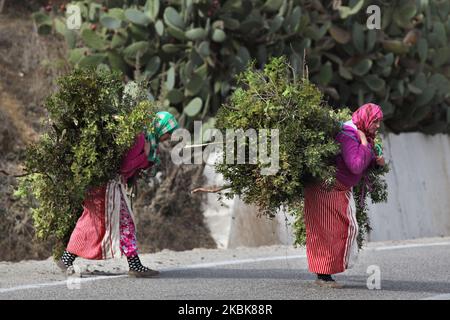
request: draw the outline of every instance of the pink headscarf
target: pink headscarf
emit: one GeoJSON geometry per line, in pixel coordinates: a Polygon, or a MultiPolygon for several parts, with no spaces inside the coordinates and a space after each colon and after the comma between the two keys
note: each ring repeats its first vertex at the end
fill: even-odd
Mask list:
{"type": "Polygon", "coordinates": [[[372,123],[378,120],[383,120],[383,114],[381,109],[378,105],[371,103],[367,103],[358,108],[352,115],[352,121],[356,126],[360,130],[366,135],[369,145],[370,144],[373,148],[374,144],[375,135],[371,134],[368,130],[372,123]]]}

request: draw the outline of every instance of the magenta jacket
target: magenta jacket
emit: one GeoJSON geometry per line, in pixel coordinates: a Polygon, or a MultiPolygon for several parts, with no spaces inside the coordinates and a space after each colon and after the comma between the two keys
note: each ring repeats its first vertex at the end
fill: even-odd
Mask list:
{"type": "Polygon", "coordinates": [[[152,163],[148,161],[147,157],[144,150],[145,142],[145,137],[144,133],[140,133],[137,137],[134,145],[128,150],[123,159],[121,164],[120,173],[126,181],[137,173],[142,169],[146,169],[151,166],[152,163]]]}
{"type": "Polygon", "coordinates": [[[336,141],[340,142],[341,152],[336,159],[337,170],[336,179],[349,188],[355,186],[360,180],[365,172],[371,165],[375,163],[376,158],[373,152],[369,147],[362,145],[358,134],[357,129],[345,123],[341,132],[336,137],[336,141]]]}

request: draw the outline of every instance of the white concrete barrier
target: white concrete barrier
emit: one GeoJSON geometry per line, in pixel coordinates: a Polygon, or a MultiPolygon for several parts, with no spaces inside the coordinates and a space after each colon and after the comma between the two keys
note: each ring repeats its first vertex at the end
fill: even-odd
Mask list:
{"type": "Polygon", "coordinates": [[[441,134],[432,136],[418,133],[404,133],[399,135],[389,134],[384,137],[385,158],[389,161],[391,171],[385,176],[388,184],[388,203],[370,204],[370,218],[373,229],[368,240],[373,241],[411,239],[423,237],[450,236],[450,136],[441,134]]]}

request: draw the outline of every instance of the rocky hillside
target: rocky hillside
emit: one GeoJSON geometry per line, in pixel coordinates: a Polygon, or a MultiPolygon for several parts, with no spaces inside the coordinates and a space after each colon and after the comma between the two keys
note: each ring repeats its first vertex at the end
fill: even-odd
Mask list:
{"type": "MultiPolygon", "coordinates": [[[[52,80],[65,70],[62,51],[64,47],[62,42],[52,37],[46,38],[40,38],[36,34],[28,11],[15,8],[7,7],[0,16],[0,165],[0,169],[10,174],[20,174],[22,171],[20,166],[26,144],[36,140],[41,130],[41,121],[45,115],[44,110],[41,105],[44,99],[54,88],[52,80]]],[[[50,252],[48,243],[44,244],[35,241],[31,218],[28,209],[14,199],[12,195],[16,179],[3,173],[0,177],[0,260],[18,260],[26,258],[47,258],[50,252]]]]}

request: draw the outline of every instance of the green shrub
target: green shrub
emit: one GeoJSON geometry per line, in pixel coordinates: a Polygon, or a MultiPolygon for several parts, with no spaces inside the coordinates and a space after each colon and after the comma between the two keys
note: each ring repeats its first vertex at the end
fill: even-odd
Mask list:
{"type": "MultiPolygon", "coordinates": [[[[295,215],[294,231],[297,244],[303,244],[305,239],[305,228],[303,222],[304,187],[310,182],[323,181],[328,185],[334,184],[336,169],[334,159],[341,149],[334,136],[341,130],[342,123],[352,117],[348,109],[334,110],[327,105],[320,90],[306,79],[298,79],[284,58],[273,58],[262,71],[257,70],[254,65],[240,75],[238,83],[242,86],[232,94],[229,104],[224,105],[218,112],[216,127],[224,131],[228,129],[279,129],[279,150],[280,170],[274,175],[263,175],[260,170],[266,166],[260,162],[256,164],[237,164],[236,151],[234,164],[227,164],[224,157],[222,163],[216,165],[217,172],[222,173],[230,188],[226,196],[240,195],[245,202],[257,205],[263,214],[273,217],[282,205],[295,215]]],[[[385,193],[386,185],[379,182],[379,177],[387,170],[371,172],[370,179],[375,181],[374,189],[367,195],[385,193]]],[[[367,220],[367,208],[360,207],[358,211],[361,233],[361,239],[370,226],[367,220]]],[[[373,200],[385,200],[385,198],[373,196],[373,200]]],[[[247,148],[250,142],[248,138],[245,143],[247,148]]]]}
{"type": "Polygon", "coordinates": [[[366,101],[372,101],[382,106],[387,126],[394,132],[421,131],[428,133],[450,132],[450,48],[449,44],[450,24],[450,2],[446,0],[423,1],[415,0],[374,1],[351,0],[335,7],[340,1],[282,0],[195,0],[100,1],[104,6],[92,0],[74,1],[81,9],[82,25],[80,30],[67,30],[65,17],[38,12],[33,16],[40,31],[50,32],[52,28],[65,37],[69,48],[68,58],[74,65],[85,66],[104,64],[123,72],[131,78],[145,77],[151,80],[151,92],[168,108],[181,114],[180,122],[188,128],[192,120],[214,115],[234,87],[234,76],[243,71],[250,60],[256,60],[260,68],[270,57],[286,55],[296,72],[302,68],[304,50],[306,50],[310,78],[330,99],[330,103],[336,106],[347,105],[354,110],[366,101]],[[370,15],[366,13],[369,5],[377,5],[380,9],[380,29],[368,29],[367,24],[370,15]]]}
{"type": "Polygon", "coordinates": [[[30,194],[36,198],[38,205],[31,209],[37,237],[41,239],[54,238],[57,242],[54,252],[55,258],[61,254],[82,211],[82,202],[86,194],[91,188],[105,184],[110,179],[115,177],[120,166],[122,156],[133,143],[136,136],[152,119],[153,105],[145,99],[141,84],[139,90],[133,92],[126,90],[118,74],[96,69],[77,69],[58,80],[59,90],[47,99],[45,106],[49,115],[47,131],[36,144],[27,147],[25,168],[29,175],[22,179],[16,195],[26,197],[30,194]]]}

